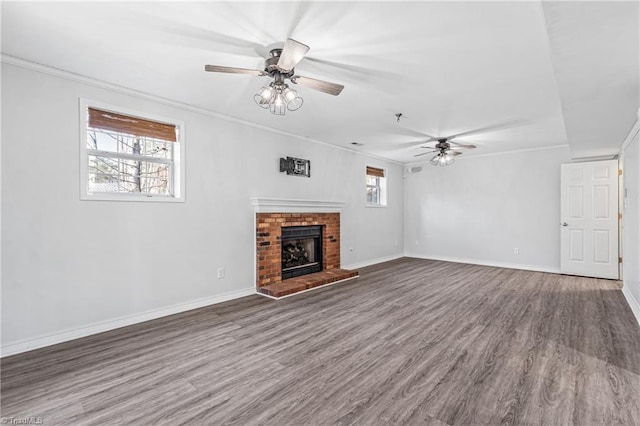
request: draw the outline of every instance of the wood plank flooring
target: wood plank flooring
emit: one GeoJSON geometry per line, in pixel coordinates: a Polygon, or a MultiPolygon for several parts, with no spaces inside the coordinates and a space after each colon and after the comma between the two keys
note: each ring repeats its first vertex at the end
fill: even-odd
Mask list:
{"type": "Polygon", "coordinates": [[[322,424],[576,424],[640,424],[640,329],[622,295],[620,282],[406,258],[362,269],[358,279],[277,301],[251,296],[3,359],[1,385],[2,417],[42,417],[45,425],[102,424],[258,424],[281,425],[322,424]]]}

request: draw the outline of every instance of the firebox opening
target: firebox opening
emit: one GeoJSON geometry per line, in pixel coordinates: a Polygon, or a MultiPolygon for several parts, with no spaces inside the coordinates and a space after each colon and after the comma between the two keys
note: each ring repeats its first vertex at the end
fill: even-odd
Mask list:
{"type": "Polygon", "coordinates": [[[282,227],[281,243],[282,251],[281,256],[282,280],[316,272],[322,271],[322,226],[302,226],[298,227],[282,227]]]}

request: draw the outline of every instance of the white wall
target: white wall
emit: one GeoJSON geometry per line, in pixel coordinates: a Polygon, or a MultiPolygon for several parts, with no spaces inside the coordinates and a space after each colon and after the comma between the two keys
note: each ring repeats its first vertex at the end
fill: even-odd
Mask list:
{"type": "MultiPolygon", "coordinates": [[[[3,63],[2,76],[2,345],[4,354],[73,337],[139,319],[143,314],[195,301],[200,303],[246,293],[254,288],[254,238],[252,197],[296,198],[347,202],[342,214],[342,265],[350,265],[403,254],[403,194],[402,167],[355,153],[151,101],[142,98],[3,63]],[[185,121],[186,125],[186,203],[163,203],[84,201],[79,200],[79,128],[78,99],[82,97],[185,121]],[[365,208],[365,165],[387,168],[389,177],[388,208],[365,208]],[[312,178],[291,177],[277,171],[279,158],[287,155],[311,160],[312,178]],[[221,280],[215,278],[218,266],[225,266],[227,276],[221,280]]],[[[295,120],[295,114],[274,119],[295,120]]],[[[248,109],[254,107],[252,99],[246,99],[248,109]]]]}
{"type": "Polygon", "coordinates": [[[640,140],[640,136],[637,132],[635,137],[623,151],[621,157],[621,161],[623,172],[623,186],[624,186],[622,203],[623,221],[622,249],[623,263],[623,290],[639,322],[640,322],[640,140]]]}
{"type": "Polygon", "coordinates": [[[551,149],[473,157],[458,157],[455,164],[444,168],[424,164],[422,172],[407,175],[405,182],[405,252],[410,256],[533,269],[558,271],[560,261],[560,164],[569,161],[569,150],[565,147],[551,149]],[[519,248],[519,254],[514,254],[514,248],[519,248]]]}

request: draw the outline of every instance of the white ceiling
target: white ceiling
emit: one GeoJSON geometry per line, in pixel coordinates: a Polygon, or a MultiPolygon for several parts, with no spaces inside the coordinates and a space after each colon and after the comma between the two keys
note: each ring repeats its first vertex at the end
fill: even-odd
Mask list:
{"type": "Polygon", "coordinates": [[[639,96],[638,1],[628,2],[406,2],[256,2],[58,3],[2,2],[2,53],[206,109],[279,130],[403,162],[429,160],[429,156],[414,158],[425,135],[446,136],[489,127],[493,130],[458,138],[479,145],[465,156],[569,144],[574,157],[615,154],[635,120],[639,96]],[[312,47],[307,57],[296,67],[296,73],[346,85],[342,95],[335,97],[296,86],[306,103],[300,110],[276,117],[254,104],[252,95],[269,80],[265,77],[204,73],[204,64],[262,69],[268,50],[289,36],[312,47]],[[405,116],[397,123],[394,114],[400,112],[405,116]],[[365,146],[352,147],[353,140],[365,146]]]}

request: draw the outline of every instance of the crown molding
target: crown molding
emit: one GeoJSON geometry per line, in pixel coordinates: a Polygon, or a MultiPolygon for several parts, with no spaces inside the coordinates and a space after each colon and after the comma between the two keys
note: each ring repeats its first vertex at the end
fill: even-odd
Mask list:
{"type": "Polygon", "coordinates": [[[325,146],[331,148],[353,153],[363,156],[402,166],[405,163],[345,147],[263,125],[228,115],[194,105],[115,84],[76,73],[11,55],[0,53],[0,61],[6,64],[84,84],[110,91],[131,96],[187,111],[235,123],[273,133],[325,146]]]}
{"type": "Polygon", "coordinates": [[[627,136],[620,147],[619,152],[620,155],[630,144],[636,137],[640,132],[640,108],[637,113],[638,118],[635,122],[627,136]]]}

